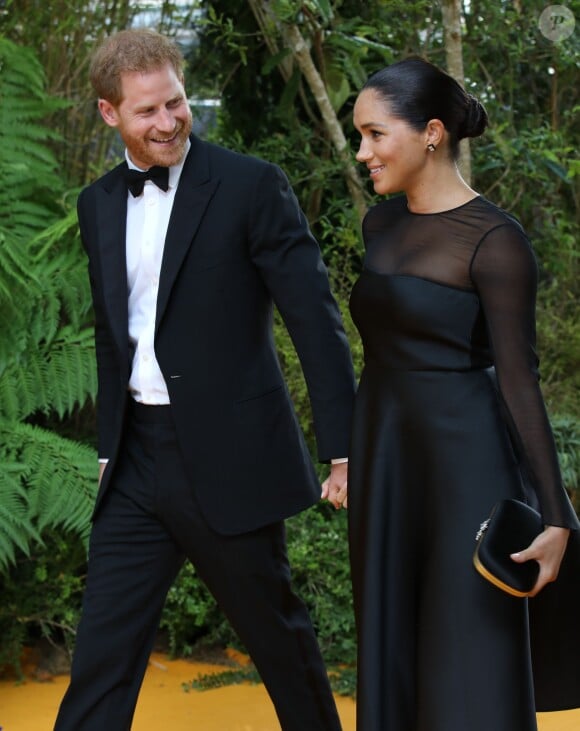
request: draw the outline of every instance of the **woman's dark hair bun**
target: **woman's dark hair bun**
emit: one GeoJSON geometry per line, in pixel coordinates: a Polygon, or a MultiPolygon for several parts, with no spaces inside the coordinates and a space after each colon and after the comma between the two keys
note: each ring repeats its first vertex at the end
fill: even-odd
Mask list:
{"type": "Polygon", "coordinates": [[[411,57],[394,63],[372,75],[362,89],[372,89],[389,104],[393,114],[404,120],[415,130],[423,131],[430,119],[439,119],[449,134],[449,145],[451,156],[456,160],[459,152],[459,140],[468,137],[477,137],[483,133],[488,123],[487,113],[483,105],[450,75],[421,57],[411,57]]]}
{"type": "Polygon", "coordinates": [[[467,102],[464,119],[458,130],[458,139],[477,137],[483,134],[488,124],[488,116],[484,106],[479,100],[470,94],[466,94],[467,98],[467,102]]]}

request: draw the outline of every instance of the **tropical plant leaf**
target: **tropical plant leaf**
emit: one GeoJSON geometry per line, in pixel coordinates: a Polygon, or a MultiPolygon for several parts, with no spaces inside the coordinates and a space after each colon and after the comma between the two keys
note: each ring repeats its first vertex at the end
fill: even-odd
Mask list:
{"type": "Polygon", "coordinates": [[[0,427],[0,572],[14,560],[16,547],[28,554],[32,541],[41,541],[41,533],[48,528],[59,528],[77,533],[86,542],[88,537],[97,484],[97,461],[95,451],[90,447],[59,436],[52,432],[33,425],[2,421],[0,427]]]}
{"type": "Polygon", "coordinates": [[[62,418],[95,397],[96,374],[92,328],[86,323],[91,300],[84,255],[79,244],[74,210],[64,211],[60,204],[66,200],[53,153],[48,144],[56,135],[42,123],[48,113],[64,105],[46,94],[43,70],[31,50],[16,46],[0,36],[0,174],[4,183],[0,189],[0,572],[6,569],[19,552],[28,553],[32,543],[41,541],[42,531],[58,526],[87,538],[96,484],[96,456],[93,449],[23,421],[43,415],[62,418]]]}
{"type": "Polygon", "coordinates": [[[29,550],[30,541],[40,539],[31,519],[26,491],[22,484],[21,477],[25,470],[24,465],[16,462],[10,463],[3,460],[0,470],[0,572],[6,569],[14,560],[16,547],[27,554],[29,550]]]}

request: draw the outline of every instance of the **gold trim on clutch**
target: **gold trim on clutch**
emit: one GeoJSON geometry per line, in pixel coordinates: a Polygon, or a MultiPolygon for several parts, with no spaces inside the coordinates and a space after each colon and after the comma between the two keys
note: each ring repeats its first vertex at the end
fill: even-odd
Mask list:
{"type": "Polygon", "coordinates": [[[496,587],[513,596],[523,598],[528,597],[531,592],[522,592],[517,590],[500,580],[486,569],[476,554],[473,559],[473,562],[476,569],[481,575],[496,587]]]}

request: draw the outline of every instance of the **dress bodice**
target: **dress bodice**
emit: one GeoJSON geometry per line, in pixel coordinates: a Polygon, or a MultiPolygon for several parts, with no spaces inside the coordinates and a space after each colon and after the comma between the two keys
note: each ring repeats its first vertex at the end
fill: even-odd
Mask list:
{"type": "Polygon", "coordinates": [[[350,303],[352,315],[363,341],[366,363],[371,361],[383,367],[398,370],[466,370],[489,367],[492,363],[484,327],[479,299],[475,292],[458,289],[410,275],[382,274],[365,268],[353,290],[350,303]]]}
{"type": "Polygon", "coordinates": [[[352,293],[351,306],[353,318],[361,334],[366,356],[384,367],[400,370],[465,370],[488,367],[505,352],[507,364],[513,362],[536,378],[534,299],[536,268],[530,245],[517,221],[484,199],[478,197],[452,210],[434,214],[415,214],[409,211],[404,196],[381,203],[369,211],[362,226],[366,250],[363,272],[352,293]],[[504,310],[505,285],[512,271],[518,278],[519,288],[511,287],[510,317],[504,310]],[[523,333],[523,338],[514,340],[513,335],[516,329],[523,333]],[[492,337],[500,347],[492,352],[492,337]],[[505,330],[506,323],[513,336],[505,330]]]}

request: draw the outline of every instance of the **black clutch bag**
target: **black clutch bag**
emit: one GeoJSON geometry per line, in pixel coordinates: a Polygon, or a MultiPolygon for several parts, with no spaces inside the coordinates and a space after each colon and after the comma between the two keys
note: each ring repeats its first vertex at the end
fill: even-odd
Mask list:
{"type": "Polygon", "coordinates": [[[473,557],[474,566],[479,573],[496,587],[516,597],[526,597],[536,583],[539,571],[539,565],[534,559],[521,564],[515,562],[510,558],[510,554],[524,550],[543,530],[542,518],[538,512],[526,504],[514,499],[508,499],[497,502],[488,519],[482,523],[476,537],[476,547],[473,557]]]}

